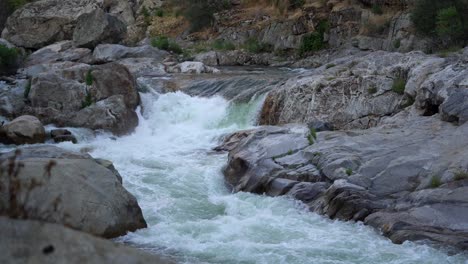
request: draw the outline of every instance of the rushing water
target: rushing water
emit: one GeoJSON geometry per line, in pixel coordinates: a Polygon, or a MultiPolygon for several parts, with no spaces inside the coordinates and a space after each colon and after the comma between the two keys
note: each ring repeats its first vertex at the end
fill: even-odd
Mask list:
{"type": "Polygon", "coordinates": [[[232,194],[225,186],[221,170],[226,163],[227,155],[215,153],[211,150],[226,133],[250,127],[255,123],[255,119],[263,99],[260,95],[248,103],[233,104],[220,97],[200,98],[178,92],[159,95],[143,95],[143,112],[140,117],[140,125],[132,135],[116,139],[106,135],[97,136],[81,135],[85,142],[78,145],[62,142],[61,147],[77,150],[84,147],[91,148],[93,156],[112,160],[124,179],[124,186],[137,197],[149,227],[123,237],[119,241],[153,252],[170,256],[183,263],[388,263],[468,263],[463,255],[449,256],[445,253],[427,246],[410,243],[395,245],[372,229],[357,223],[333,221],[307,211],[303,205],[287,197],[270,197],[245,193],[232,194]]]}

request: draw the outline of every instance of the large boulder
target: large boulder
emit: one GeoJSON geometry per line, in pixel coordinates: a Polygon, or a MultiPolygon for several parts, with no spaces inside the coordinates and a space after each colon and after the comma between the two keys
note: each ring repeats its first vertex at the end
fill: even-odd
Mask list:
{"type": "Polygon", "coordinates": [[[44,143],[46,138],[45,130],[41,122],[37,118],[33,116],[25,115],[26,116],[21,116],[15,119],[6,125],[0,127],[0,142],[7,143],[11,143],[19,145],[22,144],[27,144],[44,143]]]}
{"type": "Polygon", "coordinates": [[[107,1],[99,0],[42,0],[27,4],[17,10],[9,17],[4,30],[2,36],[18,46],[27,48],[38,49],[47,45],[63,40],[71,40],[73,36],[74,30],[78,19],[81,15],[92,12],[97,9],[101,10],[105,10],[110,14],[114,15],[119,19],[129,25],[134,22],[133,7],[129,1],[123,0],[111,0],[107,1]]]}
{"type": "Polygon", "coordinates": [[[148,263],[159,264],[165,264],[174,263],[173,261],[132,248],[121,245],[58,225],[28,220],[17,220],[4,217],[0,217],[0,230],[2,237],[0,244],[2,251],[0,258],[0,263],[44,263],[57,264],[62,263],[79,264],[83,263],[96,264],[112,264],[116,263],[127,264],[144,264],[148,263]]]}
{"type": "Polygon", "coordinates": [[[78,19],[73,35],[73,41],[77,47],[93,48],[101,43],[117,43],[124,39],[126,32],[126,24],[115,16],[105,13],[102,9],[97,9],[91,12],[81,15],[78,19]]]}
{"type": "Polygon", "coordinates": [[[98,236],[109,238],[120,236],[147,226],[135,197],[125,190],[119,180],[120,176],[102,165],[88,155],[71,152],[52,146],[38,146],[36,147],[20,148],[15,151],[0,155],[0,184],[3,190],[0,196],[0,214],[15,218],[37,220],[60,224],[98,236]]]}
{"type": "Polygon", "coordinates": [[[47,0],[43,1],[39,1],[28,4],[17,10],[9,17],[2,35],[2,37],[7,39],[16,45],[21,47],[37,49],[55,42],[72,38],[73,30],[77,19],[80,15],[91,12],[93,10],[99,8],[99,1],[93,0],[69,0],[65,1],[59,0],[47,0]]]}
{"type": "Polygon", "coordinates": [[[139,103],[139,95],[137,91],[135,79],[126,67],[117,63],[113,63],[93,66],[77,63],[58,63],[59,67],[54,66],[55,64],[31,66],[28,71],[33,77],[29,95],[30,105],[24,108],[26,112],[37,117],[45,123],[53,123],[59,126],[76,126],[94,129],[104,129],[120,135],[132,132],[139,122],[135,110],[139,103]],[[91,85],[86,85],[86,76],[92,79],[91,85]],[[41,73],[44,69],[46,72],[41,73]]]}

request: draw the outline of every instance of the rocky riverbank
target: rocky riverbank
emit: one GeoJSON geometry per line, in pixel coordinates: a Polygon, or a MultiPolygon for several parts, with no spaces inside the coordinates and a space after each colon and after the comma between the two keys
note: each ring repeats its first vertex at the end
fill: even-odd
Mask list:
{"type": "Polygon", "coordinates": [[[409,240],[429,240],[444,246],[450,245],[463,250],[467,249],[468,227],[465,220],[468,216],[467,192],[468,176],[468,165],[466,161],[468,146],[466,108],[468,48],[464,53],[448,59],[442,59],[417,53],[402,54],[396,53],[374,53],[364,56],[345,58],[330,67],[324,66],[307,76],[292,79],[267,95],[260,122],[268,124],[305,123],[309,125],[267,126],[252,130],[239,132],[227,137],[217,149],[229,151],[229,162],[224,171],[226,179],[235,191],[244,191],[274,196],[289,195],[304,202],[311,210],[334,219],[360,221],[377,228],[397,244],[409,240]],[[401,91],[396,90],[395,78],[404,78],[401,91]]]}

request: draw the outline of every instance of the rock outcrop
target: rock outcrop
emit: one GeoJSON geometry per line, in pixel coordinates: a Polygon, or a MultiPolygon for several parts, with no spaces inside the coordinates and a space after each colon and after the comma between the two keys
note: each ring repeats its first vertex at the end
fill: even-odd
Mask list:
{"type": "Polygon", "coordinates": [[[126,24],[115,16],[105,13],[102,9],[97,9],[92,12],[81,15],[77,20],[73,35],[73,41],[76,46],[87,48],[93,48],[99,44],[110,43],[108,44],[118,43],[125,38],[126,30],[126,24]]]}
{"type": "Polygon", "coordinates": [[[73,126],[107,130],[119,135],[132,132],[139,122],[135,110],[139,103],[139,97],[136,87],[136,83],[134,78],[127,68],[117,63],[112,63],[94,66],[77,63],[58,63],[60,64],[38,65],[31,67],[25,71],[33,75],[31,88],[28,97],[30,105],[26,106],[24,111],[37,117],[46,124],[53,123],[59,126],[73,126]],[[86,75],[91,81],[91,85],[86,85],[86,75]]]}
{"type": "MultiPolygon", "coordinates": [[[[7,39],[17,46],[26,48],[37,49],[59,41],[72,39],[79,16],[99,10],[99,13],[104,10],[109,14],[113,15],[124,23],[124,27],[134,22],[133,8],[129,1],[117,0],[104,1],[100,0],[43,0],[33,2],[25,5],[14,12],[9,18],[2,33],[2,37],[7,39]]],[[[87,28],[94,38],[97,36],[102,37],[104,34],[96,35],[96,31],[87,28]]],[[[80,34],[80,40],[84,40],[84,36],[80,34]]],[[[94,24],[95,29],[99,24],[94,24]]],[[[120,25],[120,22],[115,22],[120,25]]],[[[109,16],[104,17],[109,18],[109,16]]]]}
{"type": "Polygon", "coordinates": [[[380,229],[396,243],[401,243],[406,240],[422,240],[426,239],[467,250],[468,228],[465,220],[468,216],[468,162],[468,123],[458,126],[442,121],[435,117],[421,117],[412,111],[407,110],[391,118],[387,118],[379,127],[363,130],[332,132],[326,131],[315,134],[303,126],[275,127],[262,127],[255,130],[240,132],[228,138],[220,149],[230,149],[228,165],[225,170],[226,181],[233,186],[235,191],[244,191],[275,196],[280,195],[290,195],[306,203],[311,210],[335,219],[361,221],[380,229]]]}
{"type": "Polygon", "coordinates": [[[52,223],[56,223],[98,236],[109,238],[120,236],[147,226],[134,196],[125,190],[120,181],[120,176],[111,169],[102,165],[87,154],[79,154],[51,146],[36,146],[18,149],[0,156],[0,184],[2,191],[0,198],[0,215],[4,215],[14,218],[36,220],[52,223]]]}
{"type": "Polygon", "coordinates": [[[143,264],[147,263],[160,264],[164,264],[175,263],[171,260],[121,245],[80,232],[55,224],[44,223],[36,221],[26,220],[15,220],[4,217],[0,217],[0,230],[2,237],[0,244],[2,251],[0,258],[0,263],[62,263],[79,264],[83,263],[96,264],[112,264],[116,263],[127,264],[143,264]]]}
{"type": "Polygon", "coordinates": [[[364,129],[377,125],[383,117],[394,114],[415,103],[416,107],[425,115],[432,115],[440,111],[445,112],[446,119],[464,119],[459,115],[464,115],[466,107],[463,103],[458,102],[463,96],[467,80],[467,68],[462,55],[448,59],[427,55],[421,52],[399,53],[380,52],[359,53],[333,60],[316,69],[300,77],[291,79],[273,91],[268,94],[261,116],[260,123],[266,125],[273,125],[291,123],[309,123],[317,120],[329,123],[337,129],[351,129],[355,128],[364,129]]]}
{"type": "Polygon", "coordinates": [[[25,115],[17,118],[12,121],[6,125],[0,127],[0,143],[11,143],[19,145],[23,144],[27,144],[44,143],[46,138],[45,130],[41,122],[36,117],[32,116],[25,115]]]}

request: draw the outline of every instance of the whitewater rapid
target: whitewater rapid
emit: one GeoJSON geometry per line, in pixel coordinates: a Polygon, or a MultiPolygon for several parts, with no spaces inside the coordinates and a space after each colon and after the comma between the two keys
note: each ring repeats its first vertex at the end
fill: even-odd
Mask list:
{"type": "Polygon", "coordinates": [[[374,230],[359,223],[333,221],[310,212],[300,203],[287,197],[270,197],[245,193],[232,194],[225,185],[221,170],[227,161],[227,155],[212,151],[223,135],[242,129],[253,127],[263,98],[259,96],[247,103],[235,105],[220,97],[200,98],[178,92],[165,94],[143,94],[139,125],[133,134],[117,139],[105,133],[95,137],[87,134],[80,134],[81,144],[61,143],[62,147],[74,150],[86,149],[91,150],[90,154],[97,158],[104,158],[113,161],[123,178],[125,187],[137,197],[149,227],[118,239],[117,241],[152,252],[169,256],[182,263],[315,263],[319,264],[332,263],[468,263],[465,255],[448,256],[445,252],[426,246],[408,242],[402,245],[393,244],[374,230]]]}

